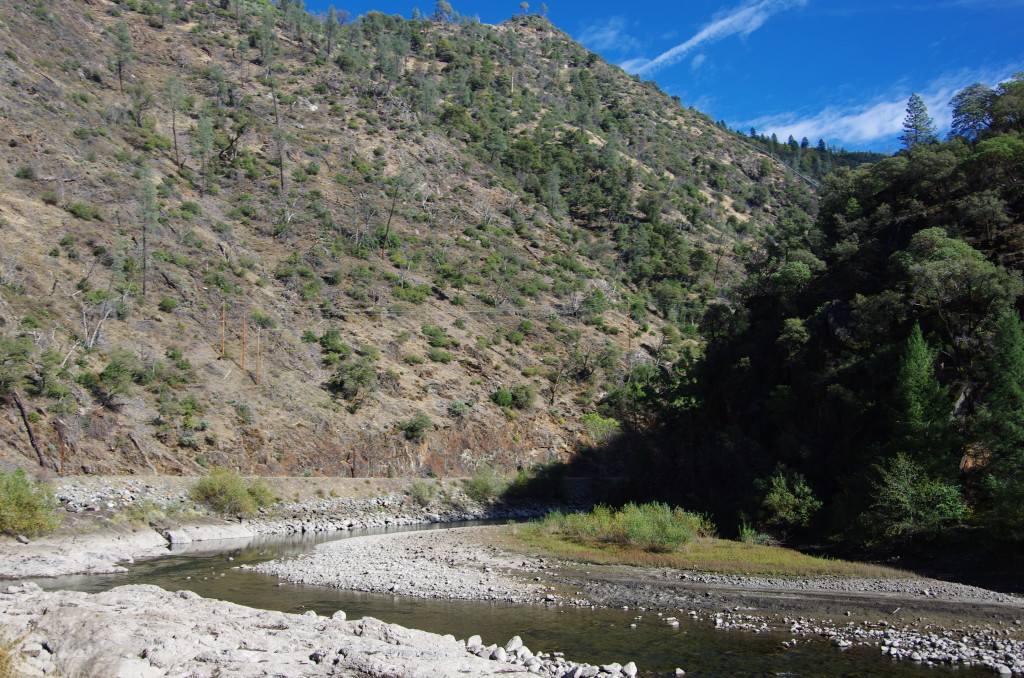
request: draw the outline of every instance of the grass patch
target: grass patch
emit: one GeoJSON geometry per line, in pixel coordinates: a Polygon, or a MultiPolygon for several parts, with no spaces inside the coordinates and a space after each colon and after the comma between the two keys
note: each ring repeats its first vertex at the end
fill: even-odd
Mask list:
{"type": "MultiPolygon", "coordinates": [[[[585,525],[588,520],[600,524],[608,519],[606,513],[598,520],[591,518],[572,518],[568,529],[559,528],[569,516],[554,514],[541,520],[509,527],[508,548],[584,563],[646,567],[662,567],[719,573],[803,577],[832,575],[849,577],[892,578],[911,576],[906,572],[882,566],[816,557],[787,548],[719,539],[707,534],[697,534],[683,545],[671,549],[651,550],[643,542],[633,543],[624,538],[600,540],[595,537],[576,533],[577,524],[585,525]]],[[[574,514],[588,517],[594,514],[574,514]]]]}
{"type": "Polygon", "coordinates": [[[206,505],[221,514],[239,515],[248,517],[256,514],[259,508],[264,507],[276,502],[277,498],[269,487],[261,479],[247,485],[238,473],[223,467],[215,467],[206,475],[202,476],[190,490],[190,497],[198,503],[206,505]]]}
{"type": "Polygon", "coordinates": [[[60,522],[56,514],[57,501],[52,491],[46,486],[27,477],[22,468],[8,472],[0,471],[0,532],[11,535],[34,535],[50,531],[57,528],[60,522]]]}

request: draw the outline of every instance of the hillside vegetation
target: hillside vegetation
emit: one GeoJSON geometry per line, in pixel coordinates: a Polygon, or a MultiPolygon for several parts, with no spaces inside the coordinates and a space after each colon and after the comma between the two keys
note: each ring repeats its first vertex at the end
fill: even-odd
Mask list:
{"type": "Polygon", "coordinates": [[[481,462],[505,468],[565,459],[653,416],[643,401],[670,367],[699,343],[701,318],[730,299],[747,274],[742,263],[768,241],[812,231],[815,202],[804,181],[736,135],[584,49],[536,14],[489,26],[442,8],[432,17],[310,15],[293,2],[61,0],[0,5],[0,103],[5,149],[0,174],[0,393],[7,407],[0,428],[6,465],[36,464],[60,473],[194,473],[219,464],[259,474],[411,475],[471,473],[481,462]]]}
{"type": "Polygon", "coordinates": [[[732,304],[709,304],[700,325],[708,346],[701,357],[676,364],[673,377],[662,381],[662,392],[648,402],[662,414],[661,439],[647,439],[645,486],[733,520],[750,520],[779,537],[826,533],[877,546],[894,546],[983,531],[986,540],[1021,543],[1024,539],[1024,334],[1021,317],[1024,212],[1024,74],[1018,74],[994,89],[977,83],[953,97],[953,134],[941,144],[920,98],[911,97],[900,153],[874,163],[827,177],[820,194],[820,210],[812,228],[785,231],[746,261],[748,275],[732,304]]]}

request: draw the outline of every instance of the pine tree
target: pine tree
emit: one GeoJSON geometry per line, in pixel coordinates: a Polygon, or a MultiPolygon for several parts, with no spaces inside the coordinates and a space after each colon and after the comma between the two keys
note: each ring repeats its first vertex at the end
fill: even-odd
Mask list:
{"type": "Polygon", "coordinates": [[[938,142],[937,132],[933,119],[929,116],[926,105],[918,94],[914,93],[909,98],[903,125],[903,132],[899,137],[905,148],[909,150],[921,145],[933,144],[938,142]]]}
{"type": "Polygon", "coordinates": [[[984,401],[986,418],[985,435],[987,446],[992,454],[992,464],[998,466],[1024,454],[1024,325],[1016,311],[1008,310],[1002,314],[996,322],[991,355],[989,359],[988,375],[989,389],[984,401]]]}
{"type": "Polygon", "coordinates": [[[924,339],[919,325],[915,324],[911,331],[899,368],[895,392],[894,443],[895,452],[907,454],[931,473],[947,476],[956,469],[950,457],[957,451],[955,429],[951,416],[952,404],[945,390],[937,379],[934,366],[936,351],[930,347],[924,339]]]}
{"type": "Polygon", "coordinates": [[[1024,324],[1015,310],[1008,310],[997,320],[989,364],[989,389],[982,408],[982,436],[989,454],[985,469],[987,473],[984,484],[988,501],[984,518],[987,524],[1004,537],[1024,541],[1024,324]]]}
{"type": "Polygon", "coordinates": [[[329,58],[340,27],[339,15],[334,6],[330,4],[324,28],[326,55],[329,58]]]}
{"type": "Polygon", "coordinates": [[[127,25],[124,21],[118,21],[115,25],[112,37],[114,48],[114,67],[117,73],[119,82],[119,89],[123,94],[123,71],[125,66],[136,58],[132,37],[127,25]]]}

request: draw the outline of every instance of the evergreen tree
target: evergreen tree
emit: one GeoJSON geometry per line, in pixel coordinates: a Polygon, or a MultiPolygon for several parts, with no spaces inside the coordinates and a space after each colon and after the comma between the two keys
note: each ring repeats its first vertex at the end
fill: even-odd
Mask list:
{"type": "Polygon", "coordinates": [[[181,166],[179,154],[176,121],[177,112],[182,108],[184,100],[184,94],[180,77],[171,75],[166,78],[163,93],[165,102],[172,114],[172,135],[175,158],[175,164],[180,170],[181,166]]]}
{"type": "Polygon", "coordinates": [[[926,469],[940,475],[949,475],[957,466],[951,463],[950,455],[955,453],[955,430],[951,416],[952,405],[945,390],[937,379],[934,366],[936,351],[930,347],[924,339],[919,325],[915,323],[908,338],[905,351],[899,367],[895,392],[896,409],[895,413],[893,445],[897,453],[906,453],[926,469]]]}
{"type": "Polygon", "coordinates": [[[1007,464],[1014,465],[1024,460],[1024,325],[1016,311],[1008,310],[1002,314],[996,322],[991,355],[989,359],[988,372],[989,391],[985,399],[985,430],[986,446],[992,454],[991,465],[997,467],[1007,464]]]}
{"type": "Polygon", "coordinates": [[[127,25],[124,21],[118,21],[115,25],[112,37],[114,48],[114,67],[117,73],[119,82],[119,89],[123,94],[123,71],[125,66],[136,58],[132,37],[127,25]]]}
{"type": "Polygon", "coordinates": [[[337,11],[333,5],[329,5],[328,12],[324,28],[324,32],[326,56],[330,57],[340,26],[339,16],[337,11]]]}
{"type": "Polygon", "coordinates": [[[938,143],[938,137],[933,119],[929,116],[926,105],[918,94],[914,93],[909,98],[903,125],[903,133],[898,137],[908,151],[920,145],[933,144],[938,143]]]}
{"type": "Polygon", "coordinates": [[[989,364],[989,391],[985,399],[983,417],[983,436],[989,456],[985,468],[987,472],[984,484],[988,500],[987,511],[984,516],[987,523],[1003,536],[1019,540],[1024,538],[1024,325],[1015,310],[1007,310],[997,321],[989,364]]]}

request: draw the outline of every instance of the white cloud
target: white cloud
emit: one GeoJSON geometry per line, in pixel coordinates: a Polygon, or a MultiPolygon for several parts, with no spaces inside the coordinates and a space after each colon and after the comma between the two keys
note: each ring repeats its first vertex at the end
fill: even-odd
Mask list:
{"type": "Polygon", "coordinates": [[[701,53],[694,56],[691,62],[691,68],[698,69],[705,60],[707,58],[705,54],[701,53]]]}
{"type": "Polygon", "coordinates": [[[627,33],[627,23],[625,18],[621,16],[613,16],[602,22],[592,24],[584,28],[577,37],[578,41],[594,51],[617,50],[638,50],[641,46],[639,42],[627,33]]]}
{"type": "Polygon", "coordinates": [[[703,44],[720,40],[733,35],[746,36],[758,29],[773,15],[790,8],[806,5],[809,0],[757,0],[740,6],[716,17],[692,37],[651,60],[642,60],[634,59],[619,65],[626,71],[642,75],[673,65],[683,59],[687,54],[703,44]]]}
{"type": "MultiPolygon", "coordinates": [[[[738,129],[756,128],[759,133],[770,135],[774,132],[783,142],[791,135],[798,140],[806,137],[812,141],[820,138],[846,145],[862,146],[875,142],[892,140],[901,133],[908,100],[913,91],[901,86],[869,103],[844,107],[830,107],[813,114],[790,112],[766,116],[742,123],[738,129]]],[[[962,71],[942,77],[917,92],[924,101],[940,132],[948,129],[952,117],[947,103],[957,91],[975,82],[996,84],[1006,78],[1013,69],[1001,69],[997,71],[962,71]]]]}

